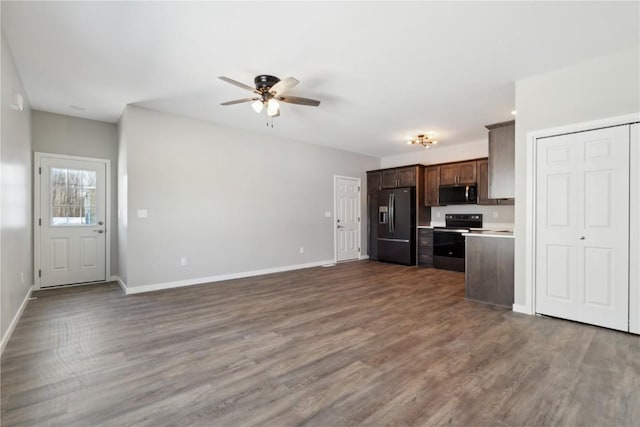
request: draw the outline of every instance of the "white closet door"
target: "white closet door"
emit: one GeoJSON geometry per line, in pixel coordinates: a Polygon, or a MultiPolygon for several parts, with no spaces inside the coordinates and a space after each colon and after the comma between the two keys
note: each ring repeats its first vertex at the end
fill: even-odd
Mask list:
{"type": "Polygon", "coordinates": [[[537,140],[536,223],[536,312],[549,315],[620,330],[628,331],[629,309],[629,125],[546,138],[537,140]]]}

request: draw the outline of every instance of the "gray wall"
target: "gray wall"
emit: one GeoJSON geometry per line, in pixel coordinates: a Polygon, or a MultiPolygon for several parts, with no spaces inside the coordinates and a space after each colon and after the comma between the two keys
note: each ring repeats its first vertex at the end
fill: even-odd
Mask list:
{"type": "Polygon", "coordinates": [[[526,305],[525,285],[526,273],[525,249],[531,243],[525,240],[527,216],[532,207],[528,200],[527,168],[534,163],[528,156],[527,145],[527,132],[635,113],[640,111],[640,60],[638,47],[522,80],[516,82],[516,108],[518,112],[516,123],[516,170],[515,257],[515,304],[526,305]]]}
{"type": "Polygon", "coordinates": [[[0,327],[3,343],[5,343],[6,334],[11,323],[28,293],[33,281],[32,218],[32,199],[31,195],[32,175],[32,160],[30,127],[31,113],[27,98],[10,50],[2,33],[1,37],[1,136],[0,153],[1,171],[0,222],[0,304],[1,308],[0,327]],[[20,112],[11,108],[12,100],[15,93],[21,93],[25,102],[24,110],[20,112]]]}
{"type": "Polygon", "coordinates": [[[106,159],[111,160],[111,177],[110,181],[111,193],[111,222],[110,226],[111,234],[111,275],[118,275],[118,270],[117,177],[118,143],[117,129],[116,124],[73,117],[34,110],[32,114],[32,139],[34,152],[40,152],[106,159]]]}
{"type": "MultiPolygon", "coordinates": [[[[333,175],[361,177],[364,186],[366,179],[365,171],[380,167],[377,158],[277,138],[277,128],[273,129],[273,136],[266,136],[205,122],[129,106],[121,123],[125,144],[120,145],[121,158],[126,157],[127,169],[119,171],[122,179],[126,173],[128,222],[126,230],[127,248],[126,286],[131,287],[303,264],[334,259],[333,218],[325,218],[324,211],[333,211],[333,175]],[[148,218],[140,219],[135,215],[139,209],[148,209],[148,218]],[[180,267],[180,257],[188,257],[188,266],[180,267]],[[299,253],[299,246],[305,246],[304,254],[299,253]]],[[[366,222],[363,215],[362,228],[362,253],[366,254],[366,222]]],[[[366,193],[363,187],[362,212],[366,213],[366,193]]]]}
{"type": "Polygon", "coordinates": [[[118,124],[118,151],[117,174],[117,181],[118,189],[117,193],[118,201],[117,212],[118,224],[118,276],[125,284],[127,281],[127,258],[128,254],[127,247],[128,212],[127,169],[127,152],[128,152],[124,130],[126,127],[127,115],[125,111],[118,124]]]}

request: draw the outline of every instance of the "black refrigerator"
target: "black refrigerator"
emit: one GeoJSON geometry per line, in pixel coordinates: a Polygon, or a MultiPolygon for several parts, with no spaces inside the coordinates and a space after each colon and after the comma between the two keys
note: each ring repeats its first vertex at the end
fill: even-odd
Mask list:
{"type": "Polygon", "coordinates": [[[416,239],[415,216],[416,203],[415,188],[409,187],[383,190],[378,195],[377,224],[378,230],[377,243],[377,260],[415,266],[416,239]]]}

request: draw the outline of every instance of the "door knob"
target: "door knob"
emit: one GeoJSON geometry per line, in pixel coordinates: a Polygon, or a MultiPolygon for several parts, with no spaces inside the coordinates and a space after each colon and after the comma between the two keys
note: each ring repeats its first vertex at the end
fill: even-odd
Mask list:
{"type": "Polygon", "coordinates": [[[338,225],[337,228],[344,228],[344,226],[338,225]]]}
{"type": "Polygon", "coordinates": [[[585,240],[585,236],[580,236],[579,239],[581,240],[585,240]]]}
{"type": "Polygon", "coordinates": [[[100,234],[104,233],[104,230],[100,229],[96,229],[98,230],[93,230],[94,232],[98,232],[100,234]]]}

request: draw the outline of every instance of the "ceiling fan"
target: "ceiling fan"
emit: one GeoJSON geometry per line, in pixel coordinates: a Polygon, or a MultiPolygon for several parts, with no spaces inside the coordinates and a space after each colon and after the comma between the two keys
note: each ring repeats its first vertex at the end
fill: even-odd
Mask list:
{"type": "Polygon", "coordinates": [[[252,107],[258,114],[266,107],[268,117],[276,117],[280,115],[279,102],[310,106],[318,106],[321,101],[310,99],[285,95],[285,93],[301,82],[292,77],[288,77],[282,80],[274,76],[268,75],[257,75],[254,80],[255,88],[227,77],[221,76],[217,78],[236,86],[253,92],[256,96],[220,103],[224,106],[248,102],[252,102],[252,107]]]}

